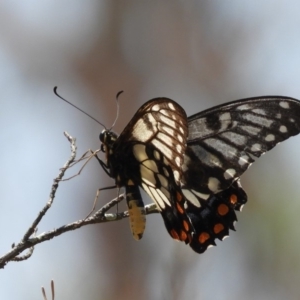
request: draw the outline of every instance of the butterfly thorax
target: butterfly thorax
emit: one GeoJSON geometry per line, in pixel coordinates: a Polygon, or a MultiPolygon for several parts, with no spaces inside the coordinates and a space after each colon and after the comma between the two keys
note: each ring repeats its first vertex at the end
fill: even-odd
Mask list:
{"type": "Polygon", "coordinates": [[[134,174],[137,174],[137,170],[139,170],[139,165],[135,158],[133,157],[131,145],[127,144],[122,144],[122,147],[120,147],[118,141],[117,143],[118,135],[110,130],[103,130],[100,135],[101,147],[102,152],[104,152],[106,156],[106,164],[107,170],[110,176],[115,179],[116,184],[119,188],[126,185],[133,180],[134,174]]]}
{"type": "Polygon", "coordinates": [[[102,165],[109,176],[115,179],[116,186],[120,188],[124,187],[128,207],[131,231],[135,239],[138,240],[142,238],[146,222],[144,204],[140,193],[139,186],[140,180],[136,178],[139,174],[139,162],[134,158],[133,154],[132,143],[120,143],[119,136],[115,133],[109,130],[103,130],[100,135],[101,149],[106,155],[106,163],[102,165]],[[135,176],[136,180],[131,179],[135,176]]]}

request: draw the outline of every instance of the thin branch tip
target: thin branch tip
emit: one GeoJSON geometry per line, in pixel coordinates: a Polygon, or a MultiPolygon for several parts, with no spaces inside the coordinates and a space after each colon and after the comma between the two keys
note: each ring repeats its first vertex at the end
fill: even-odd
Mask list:
{"type": "Polygon", "coordinates": [[[74,143],[75,143],[76,138],[73,138],[68,132],[64,131],[64,134],[66,138],[67,138],[69,142],[74,143]]]}

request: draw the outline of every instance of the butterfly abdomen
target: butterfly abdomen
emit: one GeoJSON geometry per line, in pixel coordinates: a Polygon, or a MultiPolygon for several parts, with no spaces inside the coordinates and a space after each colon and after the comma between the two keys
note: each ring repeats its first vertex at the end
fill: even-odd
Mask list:
{"type": "Polygon", "coordinates": [[[125,188],[126,195],[126,199],[128,207],[131,231],[135,239],[138,240],[142,238],[145,228],[146,223],[145,210],[144,205],[140,191],[138,186],[134,185],[126,185],[125,188]]]}

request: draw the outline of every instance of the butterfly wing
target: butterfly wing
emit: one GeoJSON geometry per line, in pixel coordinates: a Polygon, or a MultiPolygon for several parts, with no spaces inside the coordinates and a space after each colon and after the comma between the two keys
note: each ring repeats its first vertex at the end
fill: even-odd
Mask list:
{"type": "MultiPolygon", "coordinates": [[[[224,239],[228,234],[230,229],[234,229],[234,223],[237,219],[234,210],[240,210],[243,204],[247,202],[247,197],[239,182],[240,177],[254,161],[255,157],[259,157],[280,142],[300,132],[300,105],[298,100],[285,97],[259,97],[235,101],[206,110],[187,118],[183,109],[175,102],[166,98],[157,98],[149,101],[140,108],[116,141],[113,148],[114,158],[114,175],[118,186],[141,186],[157,205],[161,213],[168,231],[173,238],[188,243],[197,253],[202,253],[210,246],[215,244],[214,239],[224,239]]],[[[137,208],[134,215],[139,218],[137,208]]]]}
{"type": "Polygon", "coordinates": [[[240,211],[243,206],[247,201],[247,196],[240,184],[239,180],[237,180],[228,188],[216,194],[211,194],[204,204],[200,207],[193,204],[193,202],[187,201],[185,206],[185,210],[192,224],[194,229],[190,243],[191,248],[198,253],[203,253],[208,248],[215,245],[215,239],[223,240],[225,238],[229,235],[229,229],[235,230],[234,224],[237,220],[235,210],[240,211]]]}
{"type": "Polygon", "coordinates": [[[118,153],[119,156],[123,154],[127,162],[123,168],[121,177],[130,178],[133,184],[141,186],[157,205],[161,213],[168,231],[172,237],[187,243],[191,240],[192,227],[184,209],[184,198],[181,191],[180,184],[182,173],[181,167],[183,163],[186,146],[186,141],[188,133],[187,128],[187,118],[184,110],[175,102],[166,98],[156,98],[145,103],[137,112],[116,141],[114,149],[114,153],[118,153]],[[132,149],[129,151],[123,150],[125,149],[132,149]]]}
{"type": "Polygon", "coordinates": [[[148,157],[146,151],[152,147],[158,151],[153,153],[153,161],[159,161],[159,163],[170,166],[173,171],[176,182],[179,182],[182,174],[181,167],[183,163],[183,157],[185,152],[187,135],[187,117],[185,112],[182,107],[170,99],[166,98],[156,98],[147,102],[140,108],[120,135],[117,142],[118,147],[123,148],[125,144],[130,144],[130,147],[133,147],[133,151],[136,159],[141,162],[148,157]],[[159,152],[164,156],[159,157],[159,152]]]}
{"type": "Polygon", "coordinates": [[[183,188],[194,189],[199,193],[203,194],[202,198],[205,200],[212,193],[217,193],[227,188],[245,172],[254,161],[255,157],[259,157],[267,151],[271,150],[277,144],[300,132],[300,105],[298,100],[286,97],[270,97],[259,97],[240,100],[217,106],[194,115],[188,118],[188,124],[189,132],[186,153],[183,166],[183,188]]]}
{"type": "Polygon", "coordinates": [[[187,200],[186,211],[194,228],[193,238],[190,245],[197,252],[202,253],[211,245],[215,245],[215,238],[222,239],[228,235],[229,229],[233,229],[233,223],[237,220],[234,210],[240,210],[243,204],[247,202],[247,197],[239,182],[239,178],[249,167],[254,161],[255,157],[259,157],[279,143],[300,132],[300,102],[294,99],[285,97],[259,97],[240,100],[221,105],[199,113],[188,118],[189,133],[183,166],[182,191],[187,200]]]}

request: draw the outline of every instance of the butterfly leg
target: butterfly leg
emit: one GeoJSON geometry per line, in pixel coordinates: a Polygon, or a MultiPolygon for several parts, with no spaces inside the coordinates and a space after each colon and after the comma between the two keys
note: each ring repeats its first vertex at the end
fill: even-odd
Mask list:
{"type": "Polygon", "coordinates": [[[103,162],[96,154],[95,157],[98,161],[102,168],[109,177],[112,177],[108,167],[105,162],[103,162]]]}
{"type": "Polygon", "coordinates": [[[95,211],[95,207],[96,207],[100,192],[104,190],[114,189],[118,187],[115,185],[113,186],[111,186],[98,189],[94,200],[93,206],[90,212],[89,213],[85,218],[86,219],[95,211]]]}

